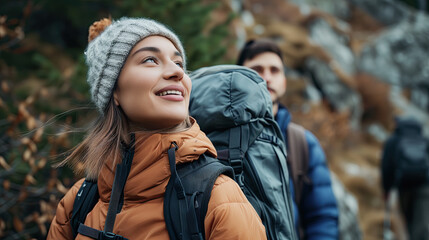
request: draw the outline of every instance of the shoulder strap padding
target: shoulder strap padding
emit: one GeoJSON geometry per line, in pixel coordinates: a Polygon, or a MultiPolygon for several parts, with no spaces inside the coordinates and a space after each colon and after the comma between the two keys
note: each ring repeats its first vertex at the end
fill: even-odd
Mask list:
{"type": "MultiPolygon", "coordinates": [[[[204,237],[204,220],[207,212],[208,204],[214,184],[217,178],[222,174],[226,175],[234,179],[234,174],[232,168],[221,163],[216,159],[205,154],[200,156],[199,160],[183,164],[177,165],[177,171],[181,180],[186,193],[186,197],[190,200],[193,194],[196,193],[196,197],[195,210],[199,229],[204,237]]],[[[179,204],[179,200],[173,186],[169,184],[166,189],[164,203],[164,215],[166,224],[170,239],[179,239],[179,235],[183,239],[185,239],[181,233],[181,225],[183,221],[189,222],[188,219],[181,219],[178,208],[179,204]]]]}
{"type": "Polygon", "coordinates": [[[234,179],[234,174],[233,170],[230,166],[226,166],[216,159],[207,155],[201,155],[199,160],[193,162],[187,166],[180,167],[179,164],[178,173],[182,180],[183,185],[187,194],[191,194],[190,195],[196,191],[204,193],[203,196],[203,200],[201,208],[203,216],[205,216],[207,209],[208,204],[214,184],[217,178],[222,174],[234,179]],[[202,181],[197,181],[198,178],[202,181]]]}
{"type": "Polygon", "coordinates": [[[73,207],[72,217],[70,222],[71,224],[74,237],[76,237],[78,233],[78,230],[80,223],[84,223],[87,215],[93,208],[98,201],[99,197],[97,182],[95,180],[91,180],[85,179],[80,188],[76,196],[73,207]]]}

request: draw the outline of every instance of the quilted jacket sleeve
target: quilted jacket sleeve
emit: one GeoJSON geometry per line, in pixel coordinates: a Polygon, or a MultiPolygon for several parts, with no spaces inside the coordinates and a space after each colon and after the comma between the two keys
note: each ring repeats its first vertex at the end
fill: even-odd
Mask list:
{"type": "Polygon", "coordinates": [[[262,239],[266,239],[265,229],[258,215],[237,184],[237,183],[227,176],[221,175],[216,181],[212,191],[205,220],[205,229],[206,239],[211,240],[219,240],[232,239],[236,240],[253,239],[257,240],[262,239]]]}
{"type": "Polygon", "coordinates": [[[72,230],[70,223],[73,207],[75,197],[78,191],[84,180],[83,178],[74,184],[74,185],[66,194],[63,198],[59,203],[57,208],[55,217],[54,217],[52,222],[48,233],[47,240],[52,240],[73,239],[73,235],[72,230]]]}
{"type": "Polygon", "coordinates": [[[330,172],[326,163],[326,158],[324,152],[315,136],[307,130],[305,133],[308,144],[309,154],[309,164],[308,175],[312,184],[304,186],[300,212],[300,216],[304,230],[304,238],[309,240],[316,239],[320,240],[329,239],[338,239],[338,210],[336,200],[331,185],[330,172]]]}

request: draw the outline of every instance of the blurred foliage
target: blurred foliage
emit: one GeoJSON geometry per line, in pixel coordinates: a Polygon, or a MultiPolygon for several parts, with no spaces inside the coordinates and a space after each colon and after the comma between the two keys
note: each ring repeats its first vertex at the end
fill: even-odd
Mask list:
{"type": "Polygon", "coordinates": [[[183,42],[187,53],[189,70],[193,70],[203,66],[232,61],[224,58],[227,48],[234,40],[227,27],[235,17],[231,12],[223,19],[215,19],[213,13],[222,7],[222,3],[217,1],[183,0],[172,1],[164,0],[90,0],[65,0],[61,1],[47,0],[16,0],[1,2],[0,17],[0,239],[44,239],[47,233],[58,203],[67,190],[77,179],[72,170],[66,167],[57,169],[51,166],[54,161],[63,159],[65,153],[82,139],[83,133],[80,128],[84,129],[95,116],[95,111],[90,103],[89,89],[86,80],[86,67],[83,53],[87,43],[87,29],[93,22],[105,17],[119,18],[123,16],[152,18],[168,25],[177,33],[183,42]]]}

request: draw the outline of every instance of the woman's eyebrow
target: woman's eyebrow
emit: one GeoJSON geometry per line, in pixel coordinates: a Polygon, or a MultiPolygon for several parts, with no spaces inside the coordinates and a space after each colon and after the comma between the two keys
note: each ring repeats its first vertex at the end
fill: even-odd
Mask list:
{"type": "MultiPolygon", "coordinates": [[[[159,48],[155,47],[143,47],[135,51],[132,55],[133,56],[140,52],[147,51],[159,53],[162,51],[159,48]]],[[[183,58],[182,54],[178,51],[175,51],[174,54],[176,56],[182,57],[183,58]]]]}
{"type": "Polygon", "coordinates": [[[147,51],[159,53],[161,52],[159,48],[153,47],[143,47],[135,51],[132,55],[133,56],[140,52],[147,51]]]}
{"type": "Polygon", "coordinates": [[[183,58],[182,54],[178,51],[177,51],[173,54],[182,58],[183,58]]]}

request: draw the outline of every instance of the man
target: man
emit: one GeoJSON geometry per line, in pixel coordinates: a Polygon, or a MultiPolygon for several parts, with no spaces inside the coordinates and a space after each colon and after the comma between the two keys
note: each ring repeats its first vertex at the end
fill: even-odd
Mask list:
{"type": "MultiPolygon", "coordinates": [[[[308,145],[308,165],[307,172],[303,174],[309,181],[302,185],[302,189],[293,190],[292,195],[296,192],[301,192],[299,198],[293,197],[300,200],[295,205],[294,217],[296,227],[301,239],[338,239],[338,211],[335,197],[332,189],[329,169],[327,167],[324,153],[316,137],[305,129],[305,139],[308,145]]],[[[237,64],[248,67],[256,71],[266,81],[273,105],[273,113],[288,143],[288,155],[290,151],[288,136],[288,127],[290,124],[291,116],[286,108],[279,103],[279,99],[286,91],[287,81],[284,73],[284,69],[282,53],[280,49],[273,41],[266,39],[252,40],[246,43],[239,56],[237,64]]]]}
{"type": "Polygon", "coordinates": [[[400,206],[406,225],[408,231],[409,239],[413,240],[416,239],[429,240],[429,140],[423,135],[421,123],[413,118],[397,118],[395,131],[384,144],[381,169],[382,183],[385,199],[387,202],[391,191],[396,188],[399,192],[399,200],[400,206]]]}

